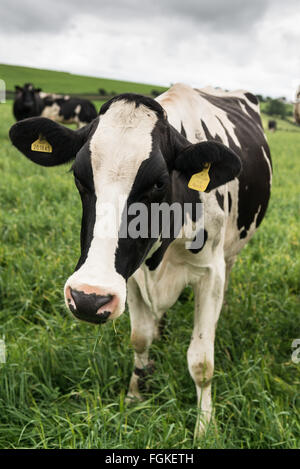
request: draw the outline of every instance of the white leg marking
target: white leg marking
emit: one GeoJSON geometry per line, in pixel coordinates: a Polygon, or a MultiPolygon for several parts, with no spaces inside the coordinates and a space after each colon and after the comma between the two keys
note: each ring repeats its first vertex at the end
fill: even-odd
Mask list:
{"type": "Polygon", "coordinates": [[[210,420],[212,411],[211,390],[211,382],[213,377],[214,365],[214,347],[215,331],[222,305],[224,292],[225,276],[225,262],[219,260],[209,267],[206,274],[204,274],[200,282],[194,285],[195,297],[195,313],[193,334],[187,355],[189,371],[195,383],[197,392],[198,405],[200,412],[196,423],[195,434],[196,437],[204,432],[210,420]]]}
{"type": "Polygon", "coordinates": [[[159,321],[162,315],[155,315],[142,299],[139,289],[134,279],[132,277],[128,282],[128,295],[127,300],[129,309],[131,324],[131,342],[134,349],[134,370],[130,382],[126,401],[129,402],[135,399],[142,400],[138,384],[140,376],[136,371],[142,374],[147,374],[151,369],[152,365],[149,361],[149,349],[154,338],[158,337],[158,331],[159,321]]]}

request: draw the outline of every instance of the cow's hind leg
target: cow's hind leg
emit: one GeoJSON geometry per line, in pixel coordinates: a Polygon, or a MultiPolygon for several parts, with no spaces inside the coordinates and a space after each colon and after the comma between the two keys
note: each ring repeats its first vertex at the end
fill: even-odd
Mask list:
{"type": "Polygon", "coordinates": [[[128,295],[127,299],[128,303],[131,323],[131,342],[134,349],[134,369],[131,377],[126,401],[129,402],[136,399],[142,400],[141,392],[148,375],[153,373],[153,362],[149,362],[149,349],[152,343],[153,339],[157,338],[159,334],[159,323],[161,316],[153,313],[148,305],[147,306],[142,298],[138,286],[132,278],[128,285],[128,295]]]}
{"type": "Polygon", "coordinates": [[[211,385],[214,369],[214,347],[215,331],[222,305],[224,292],[225,276],[225,263],[218,260],[218,264],[209,266],[206,273],[202,277],[200,282],[194,285],[195,297],[195,313],[193,334],[188,351],[188,364],[190,373],[195,383],[197,392],[197,397],[199,412],[195,432],[196,437],[200,435],[206,428],[210,420],[212,412],[211,385]]]}

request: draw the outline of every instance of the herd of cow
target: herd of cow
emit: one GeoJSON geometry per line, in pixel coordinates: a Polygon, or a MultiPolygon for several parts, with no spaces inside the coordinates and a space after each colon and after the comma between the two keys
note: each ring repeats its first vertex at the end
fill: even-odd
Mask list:
{"type": "Polygon", "coordinates": [[[23,87],[15,86],[15,90],[16,96],[14,102],[13,109],[14,115],[17,121],[36,116],[41,116],[65,124],[70,124],[75,123],[78,128],[82,127],[88,124],[97,117],[97,112],[95,107],[89,100],[76,97],[71,97],[67,95],[62,95],[46,93],[39,88],[35,88],[32,83],[26,83],[23,87]]]}
{"type": "Polygon", "coordinates": [[[149,349],[153,340],[158,338],[160,322],[164,314],[176,301],[187,284],[194,288],[194,325],[187,356],[189,372],[195,383],[200,412],[196,428],[197,435],[204,431],[212,414],[211,385],[214,367],[214,346],[215,332],[231,270],[240,251],[251,238],[265,215],[271,191],[272,166],[269,148],[262,125],[258,101],[254,95],[245,91],[226,92],[212,88],[194,89],[184,84],[176,84],[155,99],[135,94],[122,94],[111,99],[102,106],[98,116],[93,105],[86,100],[47,94],[27,83],[22,89],[18,87],[13,111],[18,122],[10,129],[11,142],[31,161],[46,167],[72,162],[75,183],[82,199],[81,254],[74,272],[66,281],[64,293],[66,305],[76,318],[99,325],[124,313],[127,300],[131,323],[131,340],[134,350],[134,366],[129,385],[128,401],[142,399],[140,383],[154,368],[149,356],[149,349]],[[150,224],[159,219],[156,234],[147,229],[142,232],[142,224],[150,224]],[[73,130],[60,124],[75,122],[79,129],[73,130]],[[118,213],[117,222],[112,213],[104,210],[108,205],[118,213]],[[111,230],[111,235],[102,236],[105,223],[111,230]],[[198,235],[203,242],[195,248],[192,243],[198,235]],[[146,216],[140,217],[144,209],[146,216]],[[130,229],[134,225],[134,236],[130,229]]]}
{"type": "MultiPolygon", "coordinates": [[[[89,100],[77,97],[71,97],[67,95],[48,93],[43,92],[40,88],[35,88],[32,83],[27,83],[22,87],[15,85],[15,97],[13,111],[15,117],[17,121],[27,118],[37,116],[42,116],[63,124],[76,124],[78,128],[85,126],[98,116],[95,106],[89,100]]],[[[294,105],[294,118],[296,123],[300,125],[300,85],[297,90],[294,105]]],[[[277,131],[277,121],[271,118],[268,122],[268,130],[273,131],[277,131]]]]}

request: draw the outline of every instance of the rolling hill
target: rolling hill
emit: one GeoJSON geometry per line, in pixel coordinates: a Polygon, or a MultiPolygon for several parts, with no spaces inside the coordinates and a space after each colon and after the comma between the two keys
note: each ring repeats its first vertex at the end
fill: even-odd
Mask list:
{"type": "Polygon", "coordinates": [[[6,82],[6,91],[14,91],[15,85],[22,85],[27,82],[31,82],[36,86],[41,88],[45,91],[66,94],[76,94],[97,95],[100,88],[106,91],[107,95],[124,93],[125,92],[132,92],[150,95],[153,88],[159,92],[163,92],[165,88],[160,86],[115,80],[102,78],[77,75],[66,72],[63,72],[41,69],[12,65],[0,64],[0,78],[6,82]]]}

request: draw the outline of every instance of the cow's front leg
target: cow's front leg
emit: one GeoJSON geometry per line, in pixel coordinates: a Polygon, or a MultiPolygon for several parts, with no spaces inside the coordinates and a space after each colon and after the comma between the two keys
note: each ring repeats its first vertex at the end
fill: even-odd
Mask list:
{"type": "Polygon", "coordinates": [[[195,437],[200,436],[206,428],[211,418],[212,411],[211,390],[211,382],[213,377],[214,365],[214,347],[215,331],[217,323],[222,306],[224,292],[225,274],[225,263],[218,261],[218,266],[210,265],[206,272],[202,277],[200,282],[194,285],[195,297],[195,313],[193,334],[188,351],[188,364],[190,373],[195,383],[197,392],[197,398],[199,410],[195,431],[195,437]]]}
{"type": "Polygon", "coordinates": [[[144,300],[142,298],[138,287],[134,280],[130,279],[128,283],[128,298],[127,298],[131,323],[131,342],[134,349],[134,369],[131,377],[126,402],[130,402],[137,399],[142,401],[141,391],[147,376],[153,372],[153,362],[149,362],[149,349],[152,343],[153,339],[158,337],[159,331],[159,321],[162,315],[154,314],[149,306],[145,304],[144,300]]]}

